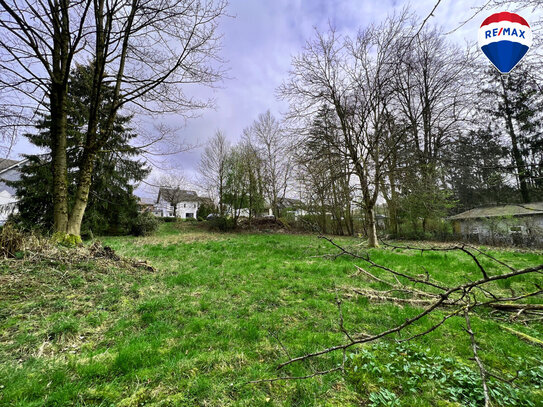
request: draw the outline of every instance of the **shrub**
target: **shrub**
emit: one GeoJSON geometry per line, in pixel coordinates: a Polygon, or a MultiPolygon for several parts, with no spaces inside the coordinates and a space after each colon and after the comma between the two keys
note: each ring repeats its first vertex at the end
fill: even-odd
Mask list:
{"type": "Polygon", "coordinates": [[[20,230],[16,228],[11,224],[7,224],[0,230],[0,255],[4,257],[17,257],[19,253],[23,252],[25,248],[25,234],[20,230]]]}
{"type": "Polygon", "coordinates": [[[158,221],[166,223],[175,223],[179,221],[180,219],[181,218],[173,217],[155,217],[158,221]]]}
{"type": "Polygon", "coordinates": [[[196,216],[197,218],[201,218],[205,219],[210,214],[217,213],[218,209],[213,203],[214,202],[204,201],[199,205],[196,216]]]}
{"type": "Polygon", "coordinates": [[[152,234],[158,230],[159,224],[159,220],[152,214],[148,212],[139,213],[137,217],[132,226],[132,234],[135,236],[147,236],[152,234]]]}
{"type": "Polygon", "coordinates": [[[208,227],[212,230],[217,230],[223,232],[231,231],[235,229],[236,226],[234,221],[232,218],[222,217],[215,217],[208,222],[208,227]]]}

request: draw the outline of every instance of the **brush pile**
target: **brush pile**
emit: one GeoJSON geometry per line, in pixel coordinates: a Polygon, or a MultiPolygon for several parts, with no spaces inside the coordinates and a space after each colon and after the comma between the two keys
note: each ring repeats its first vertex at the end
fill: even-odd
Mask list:
{"type": "Polygon", "coordinates": [[[0,258],[4,258],[8,262],[22,260],[28,262],[52,261],[67,264],[76,264],[87,261],[92,261],[102,268],[109,269],[113,267],[122,267],[141,268],[151,272],[155,271],[153,267],[144,261],[129,259],[125,259],[120,256],[109,246],[105,246],[99,241],[95,241],[90,245],[83,245],[71,248],[60,245],[47,238],[34,234],[24,232],[10,225],[5,225],[0,232],[0,258]]]}

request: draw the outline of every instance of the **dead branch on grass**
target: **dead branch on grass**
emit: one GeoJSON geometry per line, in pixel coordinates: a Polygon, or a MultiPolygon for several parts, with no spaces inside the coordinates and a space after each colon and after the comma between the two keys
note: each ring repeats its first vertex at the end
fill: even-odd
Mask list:
{"type": "MultiPolygon", "coordinates": [[[[339,313],[339,329],[347,337],[345,342],[314,352],[291,358],[277,366],[278,371],[292,364],[301,362],[340,350],[343,354],[343,363],[338,367],[301,377],[292,377],[286,376],[255,381],[249,383],[272,382],[279,380],[293,380],[313,377],[344,369],[346,350],[357,345],[373,342],[394,334],[400,335],[409,328],[416,328],[416,323],[424,318],[432,315],[439,309],[447,307],[450,311],[431,326],[421,331],[402,338],[396,338],[397,342],[406,342],[428,334],[438,329],[449,319],[463,314],[466,325],[465,331],[469,334],[475,361],[482,380],[486,406],[490,405],[490,399],[487,378],[492,377],[511,383],[516,378],[504,379],[490,371],[479,356],[477,340],[471,325],[470,315],[476,310],[482,307],[489,307],[497,311],[515,312],[517,317],[524,313],[536,313],[543,308],[542,304],[527,304],[519,302],[530,297],[541,296],[543,292],[540,286],[534,283],[537,290],[516,295],[511,289],[512,296],[505,296],[496,287],[495,283],[499,281],[507,281],[519,276],[543,273],[543,264],[522,269],[518,269],[475,247],[467,245],[456,245],[444,247],[421,247],[399,246],[383,242],[386,248],[420,251],[421,255],[425,252],[460,252],[466,255],[476,266],[481,278],[453,285],[435,279],[427,269],[424,276],[414,275],[379,264],[372,260],[369,253],[360,254],[352,252],[326,236],[319,236],[328,242],[339,251],[330,257],[334,259],[340,256],[349,256],[366,264],[368,269],[355,265],[357,272],[350,277],[363,276],[388,288],[383,290],[350,288],[354,293],[375,301],[387,301],[399,304],[406,304],[423,308],[419,313],[392,328],[370,335],[363,333],[350,333],[345,329],[340,297],[336,294],[336,302],[339,313]],[[503,267],[508,271],[489,274],[478,256],[482,256],[499,266],[503,267]],[[394,293],[402,293],[410,298],[396,297],[394,293]],[[376,275],[377,269],[382,274],[376,275]]],[[[508,331],[539,347],[541,341],[509,328],[508,331]]]]}

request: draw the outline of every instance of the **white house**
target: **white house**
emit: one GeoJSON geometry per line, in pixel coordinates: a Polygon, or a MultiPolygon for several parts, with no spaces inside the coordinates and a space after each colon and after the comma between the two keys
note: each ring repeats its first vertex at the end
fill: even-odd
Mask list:
{"type": "Polygon", "coordinates": [[[6,184],[7,181],[16,181],[20,179],[20,168],[27,161],[26,159],[18,161],[16,160],[0,159],[0,225],[4,225],[9,216],[18,212],[17,204],[18,200],[15,194],[16,192],[14,188],[6,184]]]}
{"type": "MultiPolygon", "coordinates": [[[[295,220],[302,216],[304,216],[308,213],[305,209],[303,202],[297,199],[284,197],[286,198],[278,198],[278,208],[281,214],[288,216],[293,216],[295,220]]],[[[270,204],[267,201],[262,211],[253,215],[259,217],[273,217],[273,210],[270,204]]],[[[249,208],[241,208],[237,210],[238,217],[249,217],[249,208]]],[[[234,210],[231,206],[227,205],[227,212],[230,213],[234,212],[234,210]]]]}
{"type": "Polygon", "coordinates": [[[159,191],[153,212],[156,216],[167,217],[173,217],[174,213],[177,218],[189,219],[197,217],[197,212],[204,198],[198,196],[195,191],[187,190],[182,190],[178,188],[173,188],[161,187],[159,191]],[[173,203],[176,203],[176,210],[174,211],[173,203]]]}

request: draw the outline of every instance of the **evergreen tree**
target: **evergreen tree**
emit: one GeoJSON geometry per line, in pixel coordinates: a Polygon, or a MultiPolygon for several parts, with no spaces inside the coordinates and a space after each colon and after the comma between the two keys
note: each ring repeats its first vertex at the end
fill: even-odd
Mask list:
{"type": "Polygon", "coordinates": [[[498,133],[492,130],[491,126],[477,130],[473,130],[457,139],[450,147],[450,154],[447,163],[450,184],[451,184],[454,196],[458,203],[455,211],[460,212],[484,205],[505,203],[514,201],[516,192],[511,186],[507,185],[506,176],[502,167],[504,161],[508,155],[508,149],[503,146],[498,133]]]}
{"type": "MultiPolygon", "coordinates": [[[[131,146],[131,142],[138,136],[129,127],[131,116],[118,115],[111,135],[99,155],[92,178],[92,185],[82,226],[84,232],[98,234],[120,234],[129,233],[137,216],[138,208],[137,198],[133,194],[133,184],[145,178],[150,172],[143,161],[136,158],[141,153],[138,148],[131,146]]],[[[52,155],[48,152],[40,155],[27,155],[28,163],[21,169],[21,180],[13,183],[17,190],[17,195],[20,199],[18,221],[24,226],[30,228],[38,228],[48,232],[53,227],[53,180],[51,171],[52,155]]],[[[92,82],[92,68],[88,66],[78,66],[72,73],[69,85],[67,154],[68,164],[68,196],[72,205],[77,179],[77,169],[82,157],[85,140],[85,129],[90,103],[90,89],[92,82]]],[[[42,148],[50,147],[51,139],[49,128],[48,117],[42,117],[36,125],[38,132],[25,135],[35,145],[42,148]]],[[[105,118],[110,98],[106,97],[101,109],[100,117],[105,118]]],[[[112,95],[113,89],[109,86],[105,94],[112,95]]]]}
{"type": "Polygon", "coordinates": [[[495,130],[502,134],[509,153],[509,160],[502,165],[503,171],[513,174],[517,181],[521,200],[525,203],[543,198],[543,188],[541,176],[543,165],[543,144],[542,140],[543,120],[543,96],[539,84],[530,74],[529,67],[521,65],[505,77],[494,69],[489,72],[489,79],[482,91],[486,112],[498,120],[494,124],[495,130]]]}

